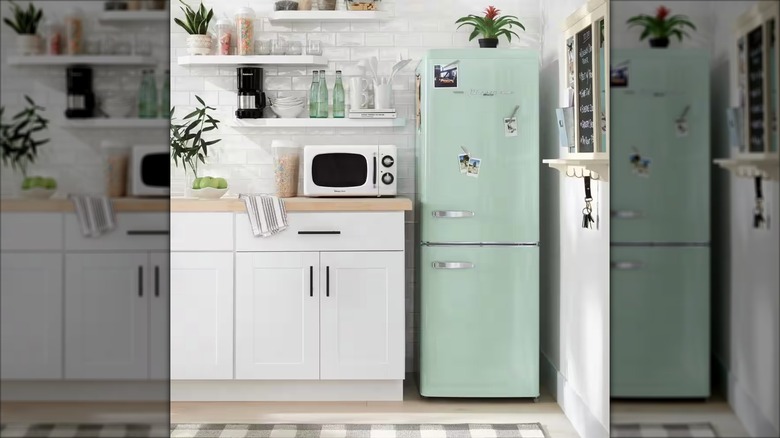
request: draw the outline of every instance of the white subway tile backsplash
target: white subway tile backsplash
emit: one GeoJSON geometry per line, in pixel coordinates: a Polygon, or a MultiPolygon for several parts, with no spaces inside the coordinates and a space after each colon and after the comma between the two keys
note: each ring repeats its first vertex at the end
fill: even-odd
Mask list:
{"type": "Polygon", "coordinates": [[[363,46],[365,43],[365,34],[358,32],[341,32],[336,34],[336,45],[340,47],[353,46],[363,46]]]}

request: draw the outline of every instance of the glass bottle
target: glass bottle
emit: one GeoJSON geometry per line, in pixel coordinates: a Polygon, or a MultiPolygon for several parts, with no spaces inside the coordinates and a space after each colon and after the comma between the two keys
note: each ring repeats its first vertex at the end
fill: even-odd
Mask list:
{"type": "Polygon", "coordinates": [[[165,77],[160,99],[161,100],[160,109],[160,117],[166,119],[170,118],[170,76],[169,71],[167,68],[165,71],[165,77]]]}
{"type": "Polygon", "coordinates": [[[150,118],[156,118],[159,112],[158,109],[158,96],[155,76],[154,74],[154,70],[149,70],[148,74],[147,95],[147,108],[148,112],[147,117],[150,118]]]}
{"type": "Polygon", "coordinates": [[[313,80],[310,88],[309,99],[309,118],[316,118],[318,117],[319,83],[319,71],[314,70],[313,75],[313,80]]]}
{"type": "Polygon", "coordinates": [[[320,70],[320,76],[318,88],[318,118],[328,118],[329,113],[328,96],[328,90],[326,78],[325,74],[325,70],[320,70]]]}
{"type": "Polygon", "coordinates": [[[148,117],[147,101],[148,77],[148,72],[145,68],[142,72],[141,82],[138,93],[138,118],[144,118],[148,117]]]}
{"type": "Polygon", "coordinates": [[[333,94],[333,118],[345,118],[345,94],[342,82],[342,72],[339,70],[337,70],[333,94]]]}

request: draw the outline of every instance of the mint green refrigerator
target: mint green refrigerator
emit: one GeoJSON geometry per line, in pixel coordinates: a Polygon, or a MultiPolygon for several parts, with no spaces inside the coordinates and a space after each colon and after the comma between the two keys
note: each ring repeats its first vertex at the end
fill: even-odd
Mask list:
{"type": "Polygon", "coordinates": [[[425,397],[537,397],[539,392],[539,59],[538,51],[522,49],[444,49],[429,51],[417,68],[416,159],[418,232],[417,275],[420,310],[420,392],[425,397]]]}
{"type": "Polygon", "coordinates": [[[611,64],[620,84],[611,86],[611,209],[611,396],[619,398],[702,398],[710,395],[710,177],[711,165],[710,138],[710,63],[707,51],[696,49],[648,49],[612,50],[611,64]]]}

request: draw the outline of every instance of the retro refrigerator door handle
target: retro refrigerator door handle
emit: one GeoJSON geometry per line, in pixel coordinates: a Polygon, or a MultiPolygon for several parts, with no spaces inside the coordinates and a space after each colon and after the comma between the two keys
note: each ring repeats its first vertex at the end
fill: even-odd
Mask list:
{"type": "Polygon", "coordinates": [[[629,210],[616,210],[611,212],[612,217],[623,219],[632,219],[641,218],[643,215],[641,211],[629,210]]]}
{"type": "Polygon", "coordinates": [[[611,265],[612,269],[621,270],[639,270],[643,266],[641,262],[612,262],[611,265]]]}
{"type": "Polygon", "coordinates": [[[432,265],[434,269],[474,269],[474,264],[469,262],[433,262],[432,265]]]}
{"type": "Polygon", "coordinates": [[[474,217],[475,213],[471,211],[432,211],[432,215],[437,218],[461,218],[474,217]]]}

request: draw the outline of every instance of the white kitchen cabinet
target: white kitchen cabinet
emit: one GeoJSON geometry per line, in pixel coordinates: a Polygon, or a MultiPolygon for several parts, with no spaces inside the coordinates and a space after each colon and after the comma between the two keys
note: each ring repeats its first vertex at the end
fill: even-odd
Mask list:
{"type": "Polygon", "coordinates": [[[177,380],[201,380],[233,379],[233,338],[234,286],[233,253],[185,253],[173,252],[170,256],[170,378],[177,380]]]}
{"type": "Polygon", "coordinates": [[[65,379],[148,379],[149,339],[149,320],[148,253],[72,253],[66,255],[65,266],[65,379]]]}
{"type": "Polygon", "coordinates": [[[149,349],[150,353],[149,370],[151,379],[169,379],[169,360],[170,342],[169,331],[170,321],[169,302],[170,298],[169,289],[169,253],[151,253],[149,259],[149,288],[150,292],[149,304],[150,326],[149,349]]]}
{"type": "Polygon", "coordinates": [[[320,297],[318,292],[319,252],[290,252],[286,253],[237,253],[236,261],[236,379],[284,379],[299,380],[319,378],[319,323],[320,297]]]}
{"type": "Polygon", "coordinates": [[[320,378],[324,380],[367,379],[379,380],[388,379],[403,379],[405,359],[404,294],[404,252],[321,252],[320,257],[321,306],[320,311],[320,378]]]}
{"type": "Polygon", "coordinates": [[[2,254],[0,263],[2,267],[0,278],[0,376],[4,379],[62,379],[62,308],[63,296],[62,283],[63,257],[61,253],[11,253],[2,254]]]}

